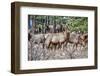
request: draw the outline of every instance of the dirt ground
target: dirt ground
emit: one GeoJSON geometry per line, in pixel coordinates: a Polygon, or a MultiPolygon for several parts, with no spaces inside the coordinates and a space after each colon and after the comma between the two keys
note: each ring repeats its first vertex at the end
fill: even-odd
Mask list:
{"type": "Polygon", "coordinates": [[[75,59],[84,58],[88,58],[88,46],[87,44],[84,48],[82,45],[78,45],[78,46],[73,48],[73,44],[69,43],[66,45],[68,46],[66,46],[62,49],[63,48],[56,49],[58,48],[54,49],[49,49],[45,47],[43,49],[42,44],[42,43],[37,44],[33,42],[28,42],[28,59],[29,61],[36,60],[48,60],[63,59],[75,59]]]}

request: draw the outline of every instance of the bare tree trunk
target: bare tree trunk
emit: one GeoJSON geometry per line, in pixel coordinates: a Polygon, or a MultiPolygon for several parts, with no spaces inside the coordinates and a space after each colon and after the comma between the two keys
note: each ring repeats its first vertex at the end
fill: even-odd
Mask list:
{"type": "Polygon", "coordinates": [[[34,15],[32,18],[32,32],[35,33],[36,24],[36,20],[34,15]]]}
{"type": "Polygon", "coordinates": [[[46,34],[48,30],[47,29],[48,25],[49,27],[49,16],[46,16],[46,29],[45,27],[46,34]]]}
{"type": "Polygon", "coordinates": [[[56,31],[56,17],[54,15],[54,34],[56,31]]]}

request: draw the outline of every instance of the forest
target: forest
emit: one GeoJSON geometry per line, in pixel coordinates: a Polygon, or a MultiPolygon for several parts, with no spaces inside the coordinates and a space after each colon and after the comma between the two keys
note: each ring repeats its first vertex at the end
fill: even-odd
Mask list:
{"type": "Polygon", "coordinates": [[[57,27],[61,26],[59,27],[67,26],[71,32],[74,31],[79,31],[84,33],[88,31],[88,18],[86,17],[81,17],[67,16],[52,16],[38,15],[29,15],[28,19],[29,17],[29,21],[28,24],[29,22],[28,28],[31,29],[29,28],[34,27],[32,28],[34,31],[34,33],[45,33],[49,31],[49,29],[48,29],[50,25],[53,25],[54,31],[53,29],[54,33],[56,31],[56,27],[57,27]]]}
{"type": "Polygon", "coordinates": [[[70,59],[87,58],[88,56],[88,17],[82,17],[66,16],[58,16],[42,15],[28,15],[28,60],[44,60],[65,59],[70,59]]]}

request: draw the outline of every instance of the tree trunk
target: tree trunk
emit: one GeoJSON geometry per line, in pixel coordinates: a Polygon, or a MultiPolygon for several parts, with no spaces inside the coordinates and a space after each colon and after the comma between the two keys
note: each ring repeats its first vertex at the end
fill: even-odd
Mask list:
{"type": "Polygon", "coordinates": [[[32,32],[35,33],[35,32],[36,20],[34,15],[32,18],[32,32]]]}

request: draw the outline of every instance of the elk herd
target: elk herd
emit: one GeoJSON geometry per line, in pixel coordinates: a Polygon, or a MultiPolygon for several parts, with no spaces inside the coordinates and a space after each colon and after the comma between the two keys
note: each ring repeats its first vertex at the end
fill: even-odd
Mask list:
{"type": "Polygon", "coordinates": [[[76,47],[76,49],[78,45],[80,45],[84,47],[87,45],[88,41],[88,34],[86,33],[81,33],[80,31],[78,32],[73,31],[71,32],[68,27],[62,27],[64,28],[59,27],[55,27],[58,29],[56,31],[58,32],[54,32],[52,29],[54,28],[51,26],[49,28],[50,32],[44,34],[40,33],[42,34],[37,34],[35,35],[31,32],[28,33],[28,41],[31,42],[35,43],[36,44],[42,44],[42,48],[51,49],[63,49],[65,46],[67,49],[68,45],[67,47],[68,44],[73,44],[73,48],[76,47]]]}

